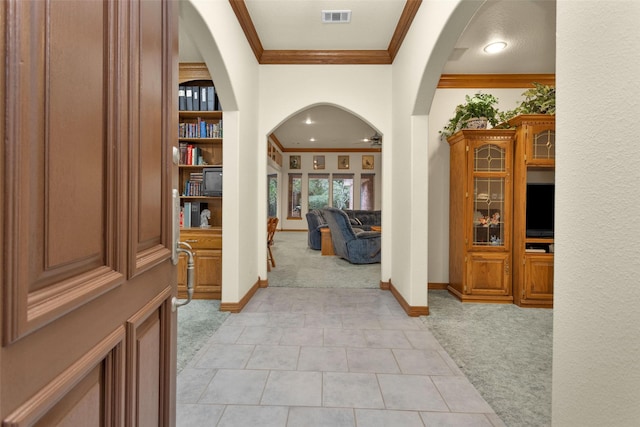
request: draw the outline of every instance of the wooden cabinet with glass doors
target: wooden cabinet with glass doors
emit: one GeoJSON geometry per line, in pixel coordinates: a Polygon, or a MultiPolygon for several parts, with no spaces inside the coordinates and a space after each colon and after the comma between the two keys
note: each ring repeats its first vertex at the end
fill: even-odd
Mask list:
{"type": "Polygon", "coordinates": [[[514,206],[513,249],[514,264],[513,273],[513,289],[514,303],[524,307],[553,307],[554,245],[553,235],[555,167],[555,115],[520,115],[509,121],[509,125],[516,128],[514,164],[514,206]],[[540,193],[542,189],[547,193],[540,193]]]}
{"type": "Polygon", "coordinates": [[[512,229],[512,165],[514,130],[492,129],[488,130],[461,130],[448,139],[450,146],[450,208],[449,291],[463,302],[485,302],[508,303],[513,302],[511,269],[512,229]]]}

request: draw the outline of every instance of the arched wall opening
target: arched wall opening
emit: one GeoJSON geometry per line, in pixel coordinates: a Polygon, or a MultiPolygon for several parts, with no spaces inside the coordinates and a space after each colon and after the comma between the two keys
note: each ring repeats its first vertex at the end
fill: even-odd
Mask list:
{"type": "Polygon", "coordinates": [[[393,64],[393,138],[396,143],[391,148],[391,174],[393,179],[384,186],[391,189],[391,238],[390,249],[393,253],[392,286],[418,314],[428,314],[427,288],[428,280],[428,254],[429,189],[429,110],[443,67],[458,38],[482,2],[459,1],[455,2],[423,2],[393,64]]]}
{"type": "MultiPolygon", "coordinates": [[[[375,194],[373,198],[374,204],[373,210],[381,210],[382,188],[381,160],[382,152],[367,150],[371,144],[363,142],[343,144],[311,151],[306,145],[298,151],[290,145],[293,141],[283,141],[277,137],[278,142],[285,146],[286,151],[282,152],[282,166],[277,165],[266,157],[267,168],[266,175],[278,174],[278,205],[279,229],[284,230],[294,230],[303,231],[306,239],[308,232],[306,214],[309,210],[309,176],[316,174],[324,174],[329,177],[328,204],[333,206],[333,178],[337,175],[351,175],[353,180],[353,195],[349,209],[362,209],[361,193],[362,175],[374,175],[373,186],[375,194]],[[300,193],[302,201],[299,218],[289,218],[289,174],[300,175],[301,186],[300,193]],[[360,156],[371,156],[374,160],[372,169],[364,169],[360,156]],[[315,156],[322,156],[325,161],[323,169],[314,169],[312,160],[315,156]],[[347,156],[350,164],[345,168],[340,168],[338,161],[339,156],[347,156]],[[295,156],[301,162],[292,169],[290,163],[291,156],[295,156]]],[[[302,117],[307,112],[318,112],[318,107],[329,107],[330,113],[323,109],[321,114],[323,121],[320,128],[316,128],[313,133],[322,139],[330,136],[322,134],[322,129],[333,126],[329,132],[332,137],[337,125],[332,125],[328,120],[332,118],[339,123],[345,124],[352,121],[361,122],[353,125],[358,127],[351,132],[363,132],[360,138],[377,133],[384,136],[382,131],[364,115],[345,106],[332,102],[320,101],[299,107],[296,111],[282,111],[283,116],[273,125],[269,127],[265,137],[268,141],[270,135],[292,120],[299,120],[300,126],[304,126],[302,117]],[[342,115],[351,117],[345,119],[342,115]]],[[[378,286],[379,276],[373,285],[378,286]]],[[[264,188],[268,188],[266,182],[264,188]]]]}
{"type": "Polygon", "coordinates": [[[233,311],[239,310],[239,303],[258,282],[258,265],[257,252],[259,230],[256,219],[258,191],[255,184],[258,179],[256,151],[257,107],[254,100],[258,81],[258,65],[231,8],[227,2],[211,2],[188,0],[180,3],[180,25],[185,27],[208,69],[222,105],[224,126],[223,161],[224,170],[222,216],[223,239],[222,244],[222,289],[221,308],[233,311]],[[246,160],[253,156],[253,163],[246,160]]]}

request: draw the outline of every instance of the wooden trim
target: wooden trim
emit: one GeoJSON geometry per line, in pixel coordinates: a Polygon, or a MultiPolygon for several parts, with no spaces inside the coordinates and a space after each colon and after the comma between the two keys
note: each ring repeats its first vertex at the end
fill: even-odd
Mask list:
{"type": "MultiPolygon", "coordinates": [[[[285,229],[283,228],[279,230],[281,231],[294,232],[308,232],[308,230],[306,229],[285,229]]],[[[293,219],[297,220],[301,218],[287,218],[289,219],[293,219]]]]}
{"type": "Polygon", "coordinates": [[[236,303],[230,302],[221,302],[219,311],[227,311],[233,313],[239,313],[243,309],[260,287],[260,276],[258,279],[245,295],[240,301],[236,303]]]}
{"type": "Polygon", "coordinates": [[[533,82],[536,82],[547,85],[555,85],[555,74],[442,74],[438,84],[438,88],[458,89],[459,88],[528,88],[533,87],[533,82]]]}
{"type": "Polygon", "coordinates": [[[346,152],[353,153],[375,153],[383,151],[379,148],[361,148],[357,149],[349,148],[283,148],[282,151],[286,153],[304,152],[309,153],[319,153],[323,152],[338,153],[346,152]]]}
{"type": "Polygon", "coordinates": [[[263,279],[259,277],[258,284],[259,287],[262,288],[267,288],[268,286],[268,278],[263,279]]]}
{"type": "Polygon", "coordinates": [[[389,55],[391,62],[394,60],[417,12],[423,0],[407,0],[401,16],[388,47],[387,51],[389,55]]]}
{"type": "Polygon", "coordinates": [[[448,286],[447,290],[451,294],[464,303],[485,303],[508,304],[513,304],[513,296],[510,295],[506,296],[496,296],[474,295],[469,295],[463,294],[451,286],[448,286]]]}
{"type": "Polygon", "coordinates": [[[252,21],[244,0],[229,0],[231,6],[237,18],[251,48],[258,62],[262,64],[261,59],[264,53],[264,50],[254,25],[252,21]]]}
{"type": "Polygon", "coordinates": [[[261,65],[270,64],[268,65],[297,64],[311,65],[332,64],[367,65],[390,65],[392,61],[388,51],[384,50],[265,50],[262,55],[259,61],[261,65]]]}
{"type": "Polygon", "coordinates": [[[269,134],[269,138],[280,150],[282,152],[286,151],[277,137],[274,133],[269,134]]]}
{"type": "Polygon", "coordinates": [[[429,306],[412,306],[408,304],[408,303],[396,288],[395,288],[392,283],[390,279],[389,282],[380,282],[381,289],[386,290],[386,289],[390,290],[392,294],[400,304],[409,317],[417,317],[423,315],[429,315],[429,306]],[[384,288],[388,286],[388,288],[384,288]]]}
{"type": "Polygon", "coordinates": [[[195,80],[211,80],[210,74],[208,69],[205,63],[199,62],[185,62],[179,63],[178,70],[178,82],[181,83],[188,81],[195,80]]]}
{"type": "Polygon", "coordinates": [[[447,290],[449,285],[448,283],[437,283],[429,282],[427,288],[428,286],[428,290],[447,290]]]}

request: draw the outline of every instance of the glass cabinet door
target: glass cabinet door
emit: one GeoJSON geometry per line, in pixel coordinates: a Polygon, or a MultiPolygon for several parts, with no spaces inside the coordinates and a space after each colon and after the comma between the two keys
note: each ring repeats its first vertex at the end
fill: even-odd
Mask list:
{"type": "Polygon", "coordinates": [[[532,147],[532,156],[533,160],[555,160],[555,130],[547,129],[533,134],[532,147]]]}
{"type": "Polygon", "coordinates": [[[485,144],[473,148],[473,176],[472,180],[473,192],[473,223],[472,246],[504,246],[505,242],[506,198],[506,179],[507,165],[506,148],[495,144],[485,144]]]}

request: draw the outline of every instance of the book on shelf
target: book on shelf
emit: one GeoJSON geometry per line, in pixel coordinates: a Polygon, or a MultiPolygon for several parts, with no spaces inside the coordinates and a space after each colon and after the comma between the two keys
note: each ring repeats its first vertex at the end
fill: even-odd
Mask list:
{"type": "Polygon", "coordinates": [[[208,109],[208,105],[207,88],[206,86],[202,86],[201,88],[200,86],[200,111],[207,111],[208,109]]]}
{"type": "Polygon", "coordinates": [[[204,202],[191,202],[191,227],[199,227],[201,223],[200,220],[200,216],[203,210],[208,208],[208,204],[204,202]]]}
{"type": "Polygon", "coordinates": [[[193,109],[193,100],[192,87],[190,86],[186,86],[185,89],[186,111],[192,111],[193,109]]]}
{"type": "Polygon", "coordinates": [[[210,111],[214,111],[215,109],[215,89],[213,86],[209,86],[208,88],[207,86],[207,110],[210,111]]]}
{"type": "Polygon", "coordinates": [[[526,247],[525,252],[530,253],[544,253],[548,252],[544,249],[542,248],[527,248],[526,247]]]}
{"type": "Polygon", "coordinates": [[[178,94],[179,106],[179,110],[182,111],[186,110],[186,93],[185,86],[181,85],[182,86],[179,86],[178,94]]]}
{"type": "Polygon", "coordinates": [[[183,218],[184,227],[186,228],[190,228],[191,226],[191,202],[184,202],[183,207],[183,212],[184,220],[183,218]]]}
{"type": "Polygon", "coordinates": [[[200,90],[199,86],[192,86],[192,90],[193,100],[192,105],[193,103],[193,111],[199,111],[200,109],[200,99],[199,101],[200,90]]]}

